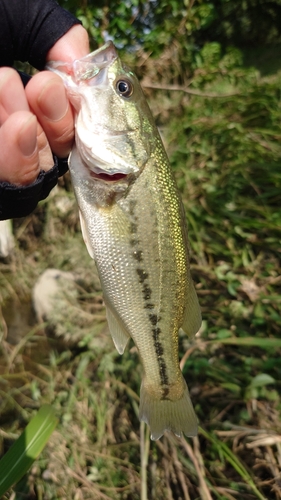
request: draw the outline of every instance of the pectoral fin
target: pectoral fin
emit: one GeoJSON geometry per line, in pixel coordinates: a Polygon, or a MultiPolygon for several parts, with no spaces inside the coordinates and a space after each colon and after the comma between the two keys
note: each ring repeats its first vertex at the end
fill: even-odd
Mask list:
{"type": "Polygon", "coordinates": [[[94,259],[94,254],[93,250],[88,234],[85,221],[82,214],[80,210],[79,211],[80,224],[83,238],[83,239],[86,246],[89,254],[92,259],[94,259]]]}
{"type": "Polygon", "coordinates": [[[200,308],[197,295],[194,286],[194,285],[192,280],[190,276],[190,283],[187,300],[183,320],[182,329],[191,339],[197,333],[200,328],[202,321],[200,308]]]}
{"type": "Polygon", "coordinates": [[[128,333],[123,326],[121,326],[119,321],[116,319],[114,315],[109,308],[110,307],[106,307],[106,314],[110,332],[114,343],[117,350],[119,354],[123,354],[126,346],[130,337],[128,333]]]}

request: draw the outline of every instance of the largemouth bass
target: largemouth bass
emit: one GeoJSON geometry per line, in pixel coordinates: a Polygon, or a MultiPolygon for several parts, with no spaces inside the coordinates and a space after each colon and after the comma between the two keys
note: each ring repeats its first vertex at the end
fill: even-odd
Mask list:
{"type": "Polygon", "coordinates": [[[187,436],[197,435],[197,420],[179,364],[178,345],[178,334],[180,327],[192,338],[201,326],[201,316],[197,297],[190,274],[186,226],[183,208],[162,142],[140,85],[135,75],[122,64],[113,44],[109,42],[99,49],[72,64],[52,63],[49,68],[61,75],[64,80],[69,97],[76,110],[76,134],[75,145],[70,157],[69,167],[80,212],[82,233],[90,255],[96,262],[102,287],[109,329],[118,352],[122,354],[130,337],[135,341],[142,362],[144,374],[140,394],[140,419],[149,424],[152,439],[159,439],[167,429],[179,436],[184,432],[187,436]]]}

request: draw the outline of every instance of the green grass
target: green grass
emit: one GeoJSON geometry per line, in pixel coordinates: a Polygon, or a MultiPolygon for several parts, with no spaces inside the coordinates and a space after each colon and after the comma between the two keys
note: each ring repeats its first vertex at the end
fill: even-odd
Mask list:
{"type": "Polygon", "coordinates": [[[57,422],[53,409],[49,405],[44,405],[28,424],[23,432],[0,461],[0,469],[1,473],[0,478],[0,496],[2,497],[14,484],[18,482],[30,468],[35,460],[41,452],[49,439],[56,426],[57,422]]]}
{"type": "Polygon", "coordinates": [[[157,442],[150,442],[147,429],[138,419],[138,409],[141,368],[133,342],[121,357],[116,353],[109,335],[96,272],[82,241],[74,198],[67,180],[30,217],[13,222],[18,247],[10,263],[0,263],[0,333],[2,339],[0,357],[0,450],[4,454],[40,406],[51,403],[59,419],[59,423],[46,448],[11,494],[14,499],[112,499],[116,500],[177,499],[265,499],[280,500],[281,448],[281,302],[280,298],[281,202],[281,115],[279,75],[271,76],[270,81],[260,78],[254,71],[241,69],[234,74],[218,72],[204,86],[202,81],[203,67],[192,85],[201,92],[219,93],[220,89],[236,88],[236,97],[212,98],[190,96],[183,92],[155,91],[151,103],[164,137],[185,206],[189,229],[193,275],[202,309],[203,327],[193,342],[180,336],[180,353],[183,369],[200,423],[199,438],[183,440],[167,435],[157,442]],[[68,297],[69,309],[57,308],[51,325],[37,325],[30,305],[31,289],[38,277],[48,266],[74,272],[79,278],[75,295],[68,297]],[[61,200],[66,200],[66,211],[61,209],[61,200]]]}

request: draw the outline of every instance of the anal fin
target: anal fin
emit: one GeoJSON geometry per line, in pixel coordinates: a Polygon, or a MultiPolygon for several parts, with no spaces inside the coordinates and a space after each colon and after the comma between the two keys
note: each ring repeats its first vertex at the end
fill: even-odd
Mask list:
{"type": "Polygon", "coordinates": [[[130,337],[128,333],[123,326],[120,325],[120,323],[115,317],[108,306],[106,308],[106,313],[109,329],[115,346],[119,354],[123,354],[126,346],[130,337]]]}

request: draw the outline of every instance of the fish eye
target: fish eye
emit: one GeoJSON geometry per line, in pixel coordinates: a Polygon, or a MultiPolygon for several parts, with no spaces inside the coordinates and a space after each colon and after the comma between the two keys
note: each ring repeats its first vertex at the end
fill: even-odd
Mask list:
{"type": "Polygon", "coordinates": [[[132,83],[129,80],[121,79],[116,82],[116,89],[119,95],[123,97],[129,97],[132,95],[133,91],[133,87],[132,83]]]}

